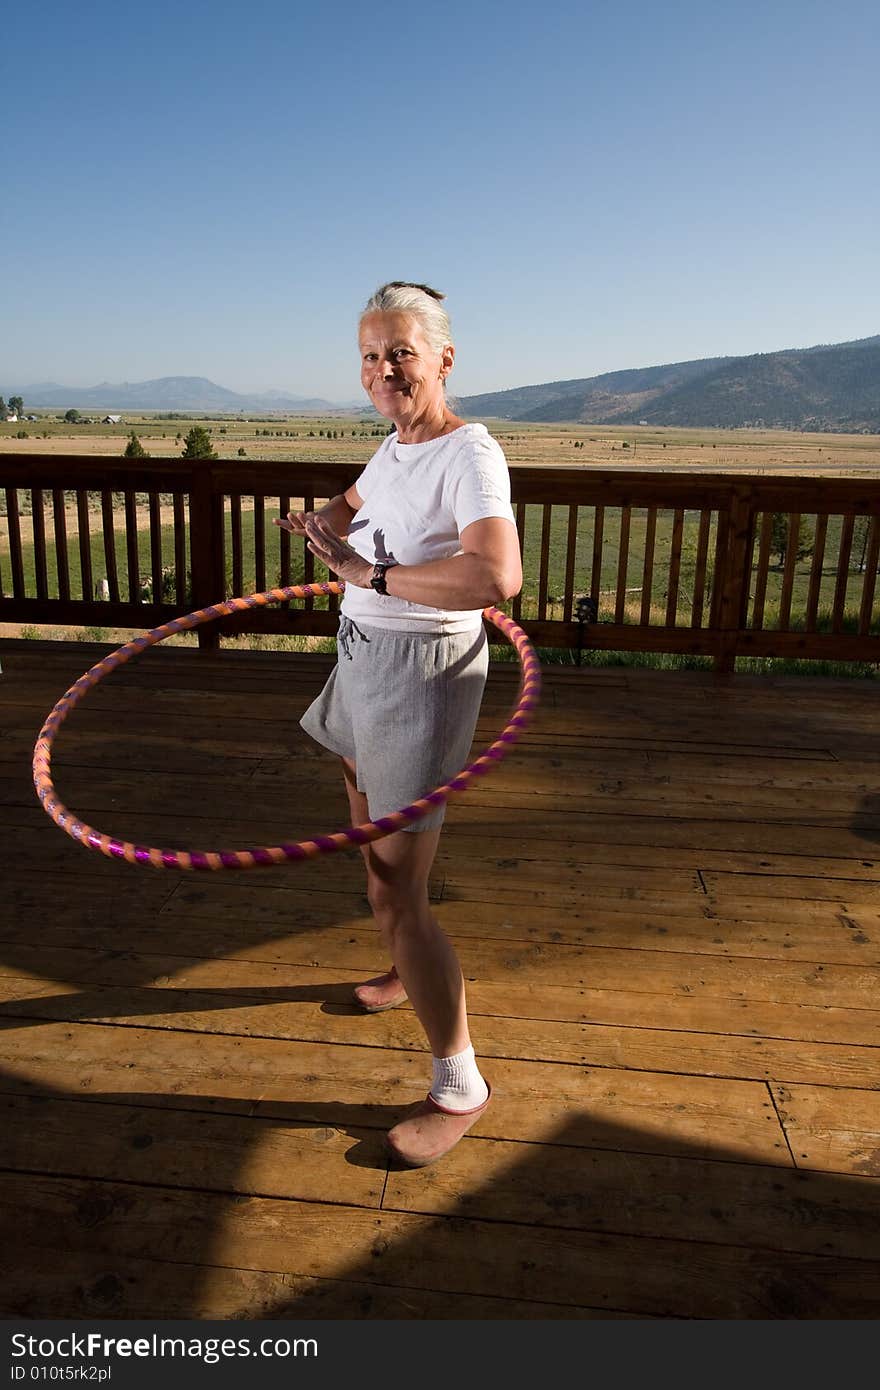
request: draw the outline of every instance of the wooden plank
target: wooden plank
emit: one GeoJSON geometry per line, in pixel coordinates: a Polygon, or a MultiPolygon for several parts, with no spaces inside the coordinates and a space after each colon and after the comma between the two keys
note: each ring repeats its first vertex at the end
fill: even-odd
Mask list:
{"type": "Polygon", "coordinates": [[[91,558],[90,514],[89,510],[88,493],[84,490],[78,489],[76,494],[78,526],[78,541],[81,573],[82,579],[82,599],[91,599],[94,595],[94,585],[91,558]]]}
{"type": "Polygon", "coordinates": [[[6,510],[9,539],[12,592],[16,598],[24,598],[26,591],[24,578],[20,515],[18,491],[15,487],[6,487],[6,510]]]}
{"type": "Polygon", "coordinates": [[[565,570],[563,604],[563,619],[567,622],[572,621],[573,611],[575,567],[576,561],[578,525],[578,509],[576,505],[570,505],[568,509],[568,524],[565,555],[565,570]]]}
{"type": "Polygon", "coordinates": [[[747,619],[749,586],[754,539],[754,495],[739,484],[732,489],[727,517],[719,514],[719,546],[716,552],[716,567],[715,584],[719,597],[714,616],[721,633],[720,642],[715,654],[714,670],[719,673],[734,671],[739,634],[747,619]]]}
{"type": "MultiPolygon", "coordinates": [[[[540,1299],[553,1303],[680,1317],[874,1317],[880,1300],[880,1266],[876,1260],[767,1250],[687,1239],[689,1225],[683,1220],[685,1238],[667,1239],[567,1230],[532,1229],[511,1223],[437,1217],[262,1198],[230,1199],[223,1195],[85,1181],[12,1175],[0,1194],[0,1206],[10,1242],[35,1253],[95,1251],[113,1260],[155,1258],[194,1265],[209,1255],[219,1274],[227,1268],[319,1278],[374,1279],[382,1285],[517,1299],[540,1299]]],[[[479,1142],[467,1135],[463,1144],[479,1142]]]]}
{"type": "Polygon", "coordinates": [[[678,508],[673,514],[673,526],[671,539],[667,588],[666,623],[668,627],[675,627],[677,623],[678,595],[680,579],[684,515],[683,509],[678,508]]]}
{"type": "MultiPolygon", "coordinates": [[[[315,557],[309,549],[304,536],[302,540],[303,554],[303,584],[309,584],[315,582],[315,557]]],[[[303,500],[303,510],[307,512],[315,510],[315,494],[307,493],[303,500]]],[[[314,608],[314,599],[311,595],[301,601],[305,612],[311,612],[314,608]]]]}
{"type": "Polygon", "coordinates": [[[129,601],[133,603],[141,602],[138,522],[134,490],[126,489],[124,496],[124,514],[129,601]]]}
{"type": "MultiPolygon", "coordinates": [[[[646,979],[638,950],[633,948],[634,977],[628,989],[625,970],[610,949],[580,953],[575,945],[535,945],[513,949],[486,945],[473,937],[452,938],[467,980],[470,1018],[484,1016],[685,1030],[866,1046],[880,1045],[880,1014],[857,996],[850,1002],[831,986],[827,998],[808,988],[815,966],[803,967],[807,988],[789,963],[721,959],[728,968],[721,971],[714,960],[698,971],[684,966],[679,977],[662,952],[653,951],[657,980],[646,979]],[[590,965],[588,979],[576,975],[579,953],[590,965]],[[569,984],[554,983],[565,978],[568,960],[572,972],[569,984]]],[[[21,944],[3,943],[1,976],[38,984],[46,978],[109,988],[128,986],[171,991],[170,1008],[179,994],[225,992],[229,1004],[243,1000],[289,1002],[319,1000],[350,1008],[352,981],[374,975],[384,964],[372,934],[330,933],[317,956],[313,941],[292,943],[285,963],[238,959],[200,960],[182,953],[135,955],[131,945],[123,962],[118,952],[45,943],[44,955],[21,944]]],[[[849,966],[850,977],[858,982],[863,971],[849,966]]],[[[167,1011],[169,1000],[160,1000],[157,1007],[167,1011]]]]}
{"type": "Polygon", "coordinates": [[[872,626],[874,599],[878,569],[880,562],[880,518],[876,517],[871,518],[865,554],[864,578],[859,613],[859,634],[866,635],[872,626]]]}
{"type": "MultiPolygon", "coordinates": [[[[439,915],[453,914],[456,922],[500,922],[508,935],[531,934],[537,923],[547,928],[547,934],[564,940],[571,923],[585,931],[590,921],[605,922],[617,932],[627,930],[622,914],[633,924],[655,920],[665,935],[674,928],[666,919],[670,915],[680,916],[682,929],[695,936],[711,922],[713,937],[717,935],[720,920],[758,923],[766,930],[802,925],[837,931],[846,914],[865,913],[876,907],[876,894],[871,890],[868,898],[791,900],[778,897],[707,894],[659,898],[648,905],[634,897],[598,903],[586,899],[569,911],[548,918],[545,908],[521,897],[506,903],[489,899],[446,897],[445,884],[443,898],[434,908],[439,915]]],[[[181,911],[193,916],[213,914],[241,921],[285,920],[295,913],[298,925],[327,923],[327,914],[339,914],[343,921],[367,912],[366,903],[353,884],[354,896],[329,892],[316,896],[309,881],[282,875],[273,881],[265,877],[247,882],[247,893],[241,892],[241,880],[219,880],[215,878],[183,879],[164,911],[181,911]]]]}
{"type": "Polygon", "coordinates": [[[552,506],[546,503],[542,509],[542,518],[539,561],[538,607],[537,616],[543,618],[547,617],[549,561],[552,515],[552,506]]]}
{"type": "MultiPolygon", "coordinates": [[[[463,1208],[471,1219],[522,1223],[527,1226],[603,1231],[615,1236],[676,1240],[686,1230],[688,1239],[732,1246],[874,1261],[880,1239],[880,1189],[865,1178],[781,1170],[752,1164],[639,1155],[627,1149],[632,1135],[622,1127],[619,1141],[624,1151],[625,1180],[621,1175],[622,1155],[567,1146],[566,1139],[579,1122],[574,1117],[561,1132],[559,1145],[518,1145],[502,1142],[461,1145],[434,1172],[390,1173],[382,1209],[439,1215],[456,1214],[463,1208]],[[804,1221],[805,1207],[823,1215],[814,1221],[804,1221]]],[[[717,1160],[728,1158],[719,1147],[717,1160]]]]}
{"type": "Polygon", "coordinates": [[[148,522],[150,565],[153,597],[156,602],[163,597],[163,566],[161,510],[159,493],[152,491],[148,495],[148,522]]]}
{"type": "Polygon", "coordinates": [[[233,493],[230,498],[230,517],[231,539],[232,569],[232,590],[234,595],[238,596],[244,593],[242,529],[242,517],[241,494],[233,493]]]}
{"type": "Polygon", "coordinates": [[[712,517],[711,511],[703,509],[700,514],[694,578],[694,587],[691,611],[691,624],[695,627],[702,627],[707,575],[709,542],[712,517]]]}
{"type": "Polygon", "coordinates": [[[854,882],[843,877],[833,879],[776,875],[766,879],[759,875],[740,874],[729,875],[714,871],[706,871],[702,876],[708,891],[719,896],[733,896],[741,894],[753,898],[765,895],[772,897],[783,896],[792,899],[825,899],[837,901],[842,897],[850,896],[864,902],[877,901],[877,889],[866,887],[857,890],[854,882]]]}
{"type": "MultiPolygon", "coordinates": [[[[267,588],[265,542],[265,497],[257,493],[253,499],[254,550],[255,556],[255,579],[256,591],[263,592],[267,588]]],[[[235,590],[236,595],[240,594],[242,590],[235,590]]]]}
{"type": "MultiPolygon", "coordinates": [[[[696,1027],[718,1031],[718,1010],[707,1024],[701,1017],[701,1004],[721,1000],[733,1020],[744,1002],[807,1008],[806,1023],[815,1038],[827,1030],[827,1041],[872,1042],[879,1026],[875,1004],[880,968],[869,960],[853,965],[644,950],[632,946],[621,950],[556,942],[487,940],[475,935],[450,935],[466,978],[484,989],[490,983],[500,987],[489,992],[484,1012],[515,1011],[516,1003],[527,1012],[543,1013],[537,992],[551,990],[545,1016],[578,1019],[595,1017],[598,1010],[618,1021],[638,1021],[639,1009],[670,1009],[676,1019],[680,1011],[665,1001],[686,999],[696,1027]],[[651,1002],[639,1004],[640,995],[652,995],[651,1002]]],[[[385,954],[369,924],[366,930],[295,932],[284,963],[254,959],[208,959],[183,950],[167,955],[97,950],[84,945],[71,948],[50,940],[33,943],[4,941],[0,976],[47,978],[98,985],[168,985],[176,990],[232,989],[244,995],[285,999],[287,990],[313,983],[313,968],[329,968],[353,979],[383,963],[385,954]]]]}
{"type": "MultiPolygon", "coordinates": [[[[703,808],[686,786],[668,788],[661,774],[636,785],[628,778],[604,779],[585,764],[583,799],[594,802],[590,823],[568,827],[568,794],[535,793],[543,799],[530,812],[511,804],[512,792],[485,793],[452,804],[436,862],[444,868],[455,860],[525,884],[536,878],[572,888],[597,865],[695,873],[706,870],[872,881],[880,879],[880,856],[868,858],[880,830],[880,817],[858,814],[863,804],[871,805],[872,783],[867,779],[779,776],[754,804],[736,766],[717,778],[731,813],[738,808],[744,820],[717,815],[713,806],[703,808]],[[773,804],[791,796],[796,809],[824,796],[839,810],[842,832],[807,823],[807,816],[777,821],[773,804]],[[704,808],[705,820],[693,813],[704,808]]],[[[266,821],[266,782],[259,763],[230,754],[224,777],[222,749],[214,757],[192,758],[189,765],[165,780],[155,772],[114,768],[104,776],[72,748],[55,776],[60,792],[88,818],[128,822],[139,835],[161,833],[152,818],[162,817],[167,828],[180,821],[202,838],[224,834],[253,837],[315,828],[345,815],[336,772],[306,758],[297,790],[280,788],[273,801],[272,822],[266,821]],[[217,794],[234,800],[248,831],[212,818],[217,794]],[[297,800],[306,791],[308,810],[297,800]]],[[[19,761],[0,761],[0,824],[46,830],[28,777],[23,747],[19,761]]],[[[286,873],[293,879],[308,869],[290,864],[286,873]]]]}
{"type": "Polygon", "coordinates": [[[781,589],[780,594],[778,628],[782,630],[789,630],[791,620],[791,604],[796,566],[800,544],[801,514],[795,511],[787,517],[787,541],[781,589]]]}
{"type": "Polygon", "coordinates": [[[835,586],[832,608],[832,632],[836,634],[842,632],[846,598],[849,576],[849,569],[855,518],[851,513],[843,516],[837,561],[835,586]]]}
{"type": "Polygon", "coordinates": [[[4,1278],[1,1312],[9,1318],[141,1318],[172,1320],[184,1317],[202,1320],[361,1319],[366,1317],[402,1320],[418,1318],[483,1320],[494,1319],[586,1319],[619,1320],[646,1316],[523,1300],[507,1301],[491,1295],[480,1297],[420,1289],[399,1289],[370,1281],[368,1270],[363,1280],[312,1278],[229,1268],[218,1271],[210,1266],[67,1251],[62,1259],[45,1258],[39,1263],[17,1261],[4,1278]]]}
{"type": "MultiPolygon", "coordinates": [[[[619,1067],[750,1080],[876,1088],[876,1047],[835,1043],[639,1027],[484,1015],[471,1017],[473,1044],[491,1076],[490,1058],[503,1057],[547,1063],[619,1067]]],[[[83,992],[68,984],[38,985],[31,979],[0,975],[0,998],[6,1019],[122,1024],[203,1035],[211,1033],[350,1045],[359,1042],[365,1047],[402,1049],[418,1054],[425,1068],[425,1040],[411,1010],[399,1009],[377,1016],[341,1012],[328,1015],[319,1006],[328,999],[328,985],[316,996],[311,987],[289,989],[284,1004],[236,1000],[224,993],[134,987],[93,987],[83,992]]],[[[342,988],[329,987],[329,1002],[342,1002],[342,988]]]]}
{"type": "MultiPolygon", "coordinates": [[[[80,1249],[56,1260],[49,1251],[10,1263],[0,1296],[0,1315],[9,1318],[231,1318],[270,1318],[302,1292],[307,1298],[321,1281],[291,1281],[285,1275],[226,1269],[222,1281],[209,1266],[142,1259],[133,1260],[80,1249]]],[[[343,1287],[335,1280],[333,1289],[343,1287]]]]}
{"type": "MultiPolygon", "coordinates": [[[[526,508],[524,502],[517,502],[515,506],[515,515],[520,551],[521,555],[524,550],[525,538],[526,508]]],[[[513,597],[511,612],[514,621],[520,622],[522,615],[522,590],[513,597]]]]}
{"type": "Polygon", "coordinates": [[[600,613],[601,605],[603,539],[605,507],[601,504],[596,504],[594,511],[594,525],[593,532],[590,595],[594,600],[597,606],[597,613],[600,613]]]}
{"type": "Polygon", "coordinates": [[[111,490],[104,488],[101,492],[101,504],[103,547],[103,555],[110,602],[118,603],[120,599],[115,543],[113,500],[111,490]]]}
{"type": "Polygon", "coordinates": [[[34,549],[34,567],[37,598],[48,599],[48,576],[44,493],[42,488],[34,487],[31,491],[31,519],[34,549]]]}
{"type": "Polygon", "coordinates": [[[762,517],[758,551],[758,560],[752,609],[751,626],[760,630],[764,625],[764,613],[772,537],[773,518],[771,513],[765,512],[762,517]]]}
{"type": "MultiPolygon", "coordinates": [[[[283,588],[291,585],[291,568],[290,551],[291,533],[283,528],[278,528],[280,576],[280,583],[283,588]]],[[[283,519],[287,517],[288,513],[291,509],[291,500],[289,495],[280,495],[279,500],[279,517],[283,519]]],[[[289,602],[282,605],[285,611],[289,611],[289,602]]],[[[236,593],[241,592],[237,588],[236,593]]]]}
{"type": "Polygon", "coordinates": [[[818,606],[820,600],[828,522],[828,514],[823,512],[816,516],[816,521],[806,611],[805,628],[807,632],[815,632],[817,623],[818,606]]]}
{"type": "Polygon", "coordinates": [[[880,1176],[880,1096],[877,1092],[847,1091],[836,1088],[794,1085],[774,1087],[774,1100],[798,1167],[821,1171],[875,1177],[880,1176]]]}
{"type": "MultiPolygon", "coordinates": [[[[707,907],[705,912],[671,920],[669,915],[629,904],[620,909],[592,906],[554,918],[538,907],[450,901],[435,904],[435,914],[450,934],[508,941],[557,941],[572,945],[621,946],[667,951],[860,965],[876,963],[877,936],[866,910],[849,914],[832,904],[788,905],[784,913],[766,899],[741,905],[735,901],[729,904],[729,916],[707,907]]],[[[231,893],[203,894],[184,885],[162,910],[162,914],[188,913],[187,940],[198,944],[199,954],[226,954],[246,939],[250,958],[286,959],[286,935],[312,927],[367,930],[370,921],[364,901],[357,896],[325,895],[326,905],[307,893],[281,888],[260,887],[247,905],[231,893]],[[216,953],[211,950],[210,926],[199,927],[200,918],[216,922],[216,953]],[[255,924],[245,936],[244,923],[255,924]]],[[[81,931],[88,923],[76,915],[69,930],[81,931]]],[[[163,935],[160,922],[145,929],[163,935]]],[[[136,922],[127,929],[135,932],[134,945],[139,941],[136,922]]]]}
{"type": "MultiPolygon", "coordinates": [[[[374,1047],[201,1033],[196,1040],[170,1030],[48,1022],[38,1029],[5,1030],[0,1092],[10,1095],[88,1096],[90,1102],[182,1109],[192,1113],[255,1114],[293,1124],[351,1126],[384,1132],[424,1090],[425,1055],[374,1047]]],[[[756,1082],[584,1066],[556,1065],[494,1057],[491,1066],[494,1099],[479,1129],[487,1137],[535,1142],[550,1141],[578,1117],[572,1141],[589,1148],[617,1149],[616,1125],[628,1127],[640,1152],[709,1157],[721,1148],[732,1158],[790,1166],[792,1160],[765,1084],[756,1082]]]]}
{"type": "Polygon", "coordinates": [[[629,556],[631,521],[631,509],[629,505],[623,505],[620,510],[620,524],[615,604],[615,623],[623,624],[625,618],[626,586],[629,556]]]}
{"type": "Polygon", "coordinates": [[[185,608],[187,603],[187,564],[186,555],[187,551],[186,536],[185,496],[176,491],[173,497],[173,542],[175,585],[175,601],[180,608],[185,608]]]}
{"type": "MultiPolygon", "coordinates": [[[[743,998],[732,998],[711,989],[696,990],[684,980],[678,993],[647,990],[637,979],[632,990],[599,981],[595,988],[561,986],[517,972],[516,960],[506,967],[474,963],[473,943],[455,941],[467,980],[467,999],[471,1020],[481,1017],[516,1017],[550,1023],[589,1023],[747,1037],[761,1037],[874,1047],[880,1042],[880,1014],[864,1006],[835,1005],[773,997],[773,983],[762,976],[743,998]]],[[[224,960],[215,967],[170,955],[160,962],[169,973],[155,976],[157,956],[131,956],[123,970],[85,948],[78,952],[83,962],[70,963],[75,953],[46,949],[46,972],[68,984],[83,983],[110,988],[124,985],[186,992],[223,991],[233,1009],[244,999],[273,1002],[320,1001],[343,1009],[352,1007],[352,980],[368,978],[383,966],[382,957],[364,950],[359,962],[356,949],[335,947],[307,965],[264,966],[261,972],[250,962],[224,960]],[[278,984],[260,983],[272,971],[278,984]],[[96,976],[87,976],[92,965],[96,976]]],[[[25,969],[36,970],[26,953],[5,947],[3,954],[12,958],[0,973],[20,980],[25,969]]],[[[25,978],[39,982],[39,970],[25,978]]],[[[168,1009],[167,998],[157,1008],[168,1009]]]]}
{"type": "Polygon", "coordinates": [[[331,1126],[285,1123],[264,1117],[210,1113],[73,1099],[0,1094],[0,1164],[4,1169],[176,1187],[192,1187],[214,1192],[269,1195],[308,1201],[343,1201],[350,1205],[379,1207],[386,1163],[381,1134],[367,1129],[346,1134],[331,1126]],[[362,1163],[355,1165],[345,1160],[354,1137],[362,1163]]]}
{"type": "Polygon", "coordinates": [[[69,601],[71,596],[70,586],[69,563],[65,498],[63,489],[55,488],[52,493],[53,503],[53,529],[59,598],[64,601],[69,601]]]}
{"type": "Polygon", "coordinates": [[[656,507],[652,507],[647,510],[645,529],[644,554],[642,577],[642,593],[640,613],[640,623],[644,626],[650,623],[651,606],[653,587],[653,570],[656,534],[656,507]]]}
{"type": "MultiPolygon", "coordinates": [[[[736,900],[712,910],[710,898],[704,911],[688,917],[634,905],[591,907],[552,918],[542,908],[486,902],[451,901],[435,903],[435,913],[447,931],[459,937],[476,936],[488,940],[561,942],[569,945],[632,946],[641,949],[859,965],[876,962],[876,915],[869,906],[845,908],[835,903],[788,904],[784,912],[766,898],[743,903],[736,900]]],[[[141,879],[144,902],[115,888],[113,911],[103,905],[90,880],[74,880],[66,897],[64,917],[47,915],[47,903],[66,887],[58,875],[47,875],[44,891],[31,893],[12,883],[8,900],[15,919],[1,930],[3,941],[28,940],[27,913],[40,912],[46,917],[46,941],[111,949],[119,939],[119,921],[125,922],[125,938],[131,950],[166,950],[171,954],[226,955],[245,950],[249,959],[290,961],[297,936],[308,928],[372,931],[371,919],[363,896],[357,892],[314,894],[307,890],[259,884],[244,895],[238,890],[212,891],[181,884],[161,909],[162,916],[187,914],[186,933],[182,938],[176,922],[167,941],[163,921],[145,918],[146,907],[159,909],[162,899],[147,890],[173,892],[173,878],[141,879]]]]}

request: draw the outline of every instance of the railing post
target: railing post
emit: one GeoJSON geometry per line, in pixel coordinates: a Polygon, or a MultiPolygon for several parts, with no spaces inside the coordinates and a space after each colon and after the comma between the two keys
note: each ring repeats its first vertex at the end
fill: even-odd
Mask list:
{"type": "MultiPolygon", "coordinates": [[[[190,493],[190,548],[193,610],[203,609],[223,601],[225,597],[224,519],[222,494],[216,492],[212,465],[209,460],[193,460],[190,493]]],[[[219,646],[219,634],[214,624],[198,628],[199,649],[216,650],[219,646]]]]}
{"type": "Polygon", "coordinates": [[[720,644],[714,660],[715,673],[729,674],[734,671],[737,652],[737,637],[746,617],[751,569],[752,533],[754,511],[751,493],[735,486],[732,490],[723,560],[723,580],[718,611],[718,628],[720,632],[720,644]]]}

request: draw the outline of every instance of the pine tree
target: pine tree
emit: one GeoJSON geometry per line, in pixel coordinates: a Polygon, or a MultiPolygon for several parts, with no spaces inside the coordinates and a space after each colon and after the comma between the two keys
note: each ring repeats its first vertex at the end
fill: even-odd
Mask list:
{"type": "Polygon", "coordinates": [[[181,456],[185,458],[206,459],[214,459],[218,457],[213,449],[208,431],[200,426],[193,426],[184,438],[185,447],[181,456]]]}
{"type": "Polygon", "coordinates": [[[134,430],[131,430],[128,442],[124,451],[123,457],[130,458],[146,458],[150,457],[149,453],[144,449],[139,439],[134,430]]]}

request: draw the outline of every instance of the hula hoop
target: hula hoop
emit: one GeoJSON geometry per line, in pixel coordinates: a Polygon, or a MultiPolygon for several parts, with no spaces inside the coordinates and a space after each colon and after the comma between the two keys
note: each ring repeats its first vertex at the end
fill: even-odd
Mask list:
{"type": "Polygon", "coordinates": [[[283,587],[234,599],[187,614],[124,644],[90,668],[55,704],[37,738],[32,763],[34,787],[41,806],[58,827],[84,847],[127,862],[168,869],[197,870],[245,869],[300,861],[370,843],[424,817],[499,763],[529,722],[540,695],[540,664],[526,633],[511,619],[495,607],[483,609],[483,616],[506,635],[516,647],[522,673],[517,702],[503,731],[476,759],[453,778],[406,807],[383,817],[306,841],[244,850],[178,851],[138,845],[112,837],[80,820],[57,797],[51,775],[52,747],[61,724],[89,690],[113,670],[169,636],[231,614],[278,601],[344,592],[344,583],[328,582],[283,587]]]}

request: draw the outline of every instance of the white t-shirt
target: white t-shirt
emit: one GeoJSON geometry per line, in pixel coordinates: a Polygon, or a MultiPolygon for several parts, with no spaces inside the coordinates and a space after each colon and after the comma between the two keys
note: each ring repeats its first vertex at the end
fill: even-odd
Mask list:
{"type": "MultiPolygon", "coordinates": [[[[348,543],[372,564],[390,558],[403,565],[416,565],[460,554],[460,533],[473,522],[496,516],[516,524],[511,506],[509,470],[502,449],[481,423],[470,423],[426,443],[401,444],[394,433],[388,435],[354,484],[363,504],[349,525],[348,543]]],[[[372,589],[347,585],[340,611],[358,623],[402,631],[461,633],[479,628],[482,610],[446,610],[415,603],[392,595],[381,596],[372,589]]]]}

